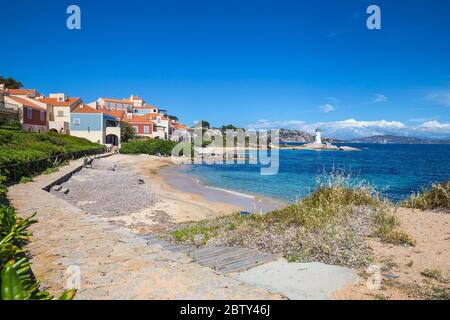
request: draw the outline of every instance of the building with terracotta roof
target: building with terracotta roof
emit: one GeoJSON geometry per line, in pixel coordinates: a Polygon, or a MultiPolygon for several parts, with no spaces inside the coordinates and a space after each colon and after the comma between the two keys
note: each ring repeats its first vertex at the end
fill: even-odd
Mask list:
{"type": "Polygon", "coordinates": [[[144,117],[131,113],[127,113],[122,119],[122,121],[128,124],[132,127],[135,134],[135,135],[140,136],[152,138],[160,138],[159,134],[154,135],[154,131],[153,129],[154,125],[153,121],[149,120],[144,117]]]}
{"type": "Polygon", "coordinates": [[[129,99],[133,104],[133,108],[136,107],[142,107],[144,104],[143,98],[142,100],[141,98],[137,96],[131,95],[129,99]]]}
{"type": "Polygon", "coordinates": [[[47,105],[48,115],[49,130],[52,131],[61,133],[70,134],[70,115],[72,110],[79,105],[82,104],[82,100],[77,97],[69,97],[62,93],[53,93],[46,97],[40,97],[36,98],[36,101],[47,105]]]}
{"type": "Polygon", "coordinates": [[[11,96],[25,97],[34,98],[42,96],[37,90],[33,89],[7,89],[8,94],[11,96]]]}
{"type": "Polygon", "coordinates": [[[110,147],[120,147],[121,140],[120,139],[121,135],[120,124],[116,117],[96,109],[88,105],[80,104],[73,108],[70,114],[70,133],[71,135],[87,139],[95,143],[104,144],[110,147]]]}
{"type": "Polygon", "coordinates": [[[5,104],[7,104],[14,107],[18,113],[18,118],[21,124],[23,129],[27,131],[38,132],[44,132],[48,131],[47,118],[47,109],[41,106],[26,99],[15,96],[4,96],[5,104]]]}
{"type": "Polygon", "coordinates": [[[19,114],[18,106],[16,105],[5,102],[5,96],[9,96],[6,90],[4,90],[4,85],[0,83],[0,124],[7,124],[15,120],[18,120],[19,114]]]}
{"type": "Polygon", "coordinates": [[[189,128],[185,125],[182,124],[177,121],[173,120],[170,121],[170,125],[171,131],[170,140],[175,141],[179,141],[186,140],[190,134],[189,128]]]}
{"type": "Polygon", "coordinates": [[[131,111],[133,106],[133,102],[129,100],[125,99],[104,98],[99,98],[97,101],[99,110],[100,109],[113,110],[126,110],[131,111]]]}
{"type": "Polygon", "coordinates": [[[132,109],[133,113],[136,114],[140,115],[151,114],[157,114],[159,113],[159,109],[155,106],[149,105],[150,104],[145,104],[139,107],[135,106],[132,109]]]}

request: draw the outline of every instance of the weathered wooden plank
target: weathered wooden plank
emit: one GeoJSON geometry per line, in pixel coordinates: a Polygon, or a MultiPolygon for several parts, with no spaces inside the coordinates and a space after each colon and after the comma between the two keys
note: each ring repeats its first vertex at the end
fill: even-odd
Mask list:
{"type": "Polygon", "coordinates": [[[233,247],[210,247],[198,248],[192,245],[180,244],[175,244],[164,239],[160,238],[158,234],[147,234],[142,236],[147,241],[147,245],[160,245],[165,249],[177,253],[183,253],[192,258],[192,261],[206,267],[209,267],[223,273],[229,273],[243,271],[268,262],[277,259],[279,256],[262,253],[253,249],[233,247]]]}
{"type": "Polygon", "coordinates": [[[219,255],[224,254],[224,253],[233,251],[233,249],[224,247],[222,248],[214,248],[213,250],[206,252],[197,252],[194,257],[195,261],[206,258],[212,258],[219,255]]]}
{"type": "Polygon", "coordinates": [[[237,262],[233,264],[227,265],[217,269],[217,271],[224,273],[230,273],[243,271],[266,263],[272,261],[276,260],[279,256],[267,255],[265,256],[258,256],[257,258],[245,261],[237,262]]]}
{"type": "MultiPolygon", "coordinates": [[[[247,253],[232,251],[231,251],[228,253],[220,255],[210,258],[204,259],[200,259],[195,262],[197,262],[201,264],[208,265],[212,263],[213,264],[224,264],[230,261],[232,261],[236,259],[240,260],[245,259],[245,257],[249,254],[247,253]]],[[[255,254],[254,252],[253,255],[255,254]]]]}
{"type": "Polygon", "coordinates": [[[247,253],[239,253],[233,256],[225,257],[221,260],[216,262],[215,266],[220,267],[230,264],[231,264],[238,261],[244,261],[248,259],[252,258],[258,255],[260,253],[256,252],[249,252],[247,253]]]}

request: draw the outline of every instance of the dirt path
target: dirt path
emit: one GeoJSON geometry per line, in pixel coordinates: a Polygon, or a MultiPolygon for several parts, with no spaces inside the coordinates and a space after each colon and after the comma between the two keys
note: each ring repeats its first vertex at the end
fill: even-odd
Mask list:
{"type": "Polygon", "coordinates": [[[133,234],[129,230],[115,226],[95,216],[86,213],[72,205],[41,189],[81,164],[80,160],[73,162],[56,173],[35,178],[35,182],[15,185],[9,189],[8,198],[22,216],[37,210],[39,223],[33,225],[31,229],[34,234],[28,247],[32,257],[32,264],[35,275],[51,293],[57,294],[62,291],[71,273],[66,272],[70,266],[79,266],[81,274],[81,288],[77,295],[77,299],[278,299],[282,297],[215,273],[210,269],[191,263],[189,257],[167,251],[159,246],[148,246],[145,240],[133,234]]]}

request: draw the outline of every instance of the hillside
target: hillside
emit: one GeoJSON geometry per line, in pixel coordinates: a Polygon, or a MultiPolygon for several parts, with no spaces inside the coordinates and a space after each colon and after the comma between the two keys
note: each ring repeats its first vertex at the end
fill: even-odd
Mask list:
{"type": "Polygon", "coordinates": [[[287,142],[310,142],[314,141],[314,136],[311,135],[303,131],[296,130],[282,129],[279,132],[279,137],[280,141],[287,142]]]}
{"type": "Polygon", "coordinates": [[[347,142],[358,143],[365,143],[386,144],[384,143],[393,144],[441,144],[450,144],[450,140],[424,139],[413,137],[402,136],[384,135],[377,135],[375,136],[360,138],[355,138],[347,141],[347,142]]]}

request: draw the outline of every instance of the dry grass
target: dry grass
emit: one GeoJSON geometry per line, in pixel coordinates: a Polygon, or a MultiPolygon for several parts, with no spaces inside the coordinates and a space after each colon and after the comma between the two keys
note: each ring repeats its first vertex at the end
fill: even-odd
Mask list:
{"type": "Polygon", "coordinates": [[[427,278],[436,279],[434,280],[440,281],[442,278],[441,271],[437,269],[426,269],[421,272],[421,275],[427,278]]]}
{"type": "Polygon", "coordinates": [[[262,251],[283,254],[289,261],[320,261],[333,264],[352,266],[364,266],[370,261],[370,252],[364,238],[370,233],[373,219],[382,202],[379,197],[372,189],[362,185],[350,185],[345,177],[337,176],[322,183],[314,193],[300,201],[281,210],[274,211],[263,215],[242,216],[238,214],[186,225],[168,233],[168,237],[174,241],[202,245],[216,245],[239,246],[254,248],[262,251]]]}
{"type": "Polygon", "coordinates": [[[400,221],[393,214],[387,213],[387,209],[382,209],[377,211],[374,221],[375,228],[374,235],[379,237],[381,241],[397,245],[407,245],[414,246],[416,243],[414,239],[404,231],[400,229],[400,221]]]}
{"type": "Polygon", "coordinates": [[[166,235],[171,241],[211,246],[233,246],[254,248],[266,252],[281,254],[290,261],[306,262],[317,261],[332,264],[354,267],[361,267],[371,263],[372,253],[366,241],[367,236],[378,236],[382,241],[400,245],[414,245],[414,240],[400,229],[398,219],[393,215],[387,212],[392,209],[384,199],[369,186],[365,184],[351,184],[349,177],[333,174],[326,177],[319,182],[317,190],[307,197],[292,205],[280,210],[261,215],[257,214],[245,216],[237,214],[180,226],[166,235]]]}
{"type": "Polygon", "coordinates": [[[424,210],[441,210],[450,211],[450,181],[445,182],[437,184],[433,184],[430,190],[425,190],[410,197],[401,203],[402,206],[424,210]]]}

